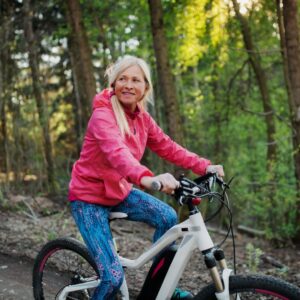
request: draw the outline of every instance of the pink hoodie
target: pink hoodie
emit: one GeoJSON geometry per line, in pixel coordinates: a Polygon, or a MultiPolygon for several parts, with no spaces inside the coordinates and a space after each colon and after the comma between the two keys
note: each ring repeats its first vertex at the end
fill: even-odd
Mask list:
{"type": "Polygon", "coordinates": [[[211,161],[199,157],[195,154],[188,151],[170,139],[153,120],[149,113],[139,109],[134,113],[126,112],[126,115],[132,135],[123,137],[122,139],[110,101],[111,92],[106,89],[94,97],[93,104],[93,112],[88,124],[84,141],[79,160],[76,161],[73,167],[71,179],[69,186],[69,201],[78,200],[110,206],[116,205],[125,199],[131,190],[133,184],[140,185],[140,179],[144,176],[153,176],[153,173],[145,166],[140,163],[146,146],[163,158],[177,165],[187,169],[191,169],[195,174],[204,174],[207,167],[211,161]]]}

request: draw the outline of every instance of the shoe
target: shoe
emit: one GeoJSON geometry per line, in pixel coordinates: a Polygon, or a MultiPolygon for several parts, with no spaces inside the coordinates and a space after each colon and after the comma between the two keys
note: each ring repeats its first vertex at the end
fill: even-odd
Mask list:
{"type": "Polygon", "coordinates": [[[181,288],[176,288],[171,299],[171,300],[186,299],[193,299],[193,295],[190,292],[179,289],[181,288]]]}

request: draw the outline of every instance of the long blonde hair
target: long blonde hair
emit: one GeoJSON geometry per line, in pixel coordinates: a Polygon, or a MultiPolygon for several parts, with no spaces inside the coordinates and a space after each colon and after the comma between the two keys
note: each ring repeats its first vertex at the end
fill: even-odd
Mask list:
{"type": "MultiPolygon", "coordinates": [[[[108,83],[110,88],[113,88],[116,80],[121,73],[128,68],[134,66],[138,66],[142,71],[144,75],[147,86],[145,93],[143,97],[139,103],[141,109],[147,111],[147,104],[154,102],[152,97],[153,93],[153,87],[151,79],[150,69],[147,63],[143,59],[133,56],[127,55],[117,60],[117,62],[107,68],[104,75],[108,77],[108,83]]],[[[126,134],[130,135],[131,134],[124,110],[121,104],[115,94],[111,98],[112,107],[119,127],[121,132],[123,138],[126,134]]]]}

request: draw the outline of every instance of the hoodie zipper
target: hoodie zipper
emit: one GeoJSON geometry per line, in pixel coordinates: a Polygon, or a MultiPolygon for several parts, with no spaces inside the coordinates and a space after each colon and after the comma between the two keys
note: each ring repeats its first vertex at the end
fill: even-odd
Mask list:
{"type": "Polygon", "coordinates": [[[134,120],[130,118],[131,127],[134,135],[136,135],[136,131],[135,120],[134,120]]]}
{"type": "Polygon", "coordinates": [[[133,132],[135,136],[136,134],[136,129],[135,124],[135,120],[133,120],[132,124],[133,122],[133,132]]]}

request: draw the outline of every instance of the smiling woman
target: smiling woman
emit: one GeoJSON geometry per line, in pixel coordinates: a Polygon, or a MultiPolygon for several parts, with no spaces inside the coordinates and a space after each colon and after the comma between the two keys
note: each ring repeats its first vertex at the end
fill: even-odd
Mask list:
{"type": "MultiPolygon", "coordinates": [[[[102,277],[102,281],[96,290],[93,299],[113,299],[123,280],[123,269],[116,255],[109,226],[109,212],[116,211],[126,213],[129,220],[143,222],[155,228],[153,242],[157,241],[167,230],[177,223],[177,215],[172,207],[140,189],[133,188],[133,184],[144,189],[151,189],[153,182],[159,182],[162,187],[161,191],[171,195],[180,183],[169,173],[154,175],[150,169],[140,163],[146,146],[162,158],[183,168],[192,170],[196,174],[202,175],[208,172],[214,172],[224,176],[222,165],[211,165],[209,160],[202,158],[179,145],[163,132],[147,111],[147,104],[152,98],[152,85],[149,67],[142,59],[130,56],[124,56],[107,70],[106,74],[109,80],[109,88],[96,95],[93,104],[93,113],[89,122],[79,160],[73,166],[71,181],[69,187],[69,198],[74,219],[102,277]]],[[[176,289],[173,299],[192,299],[192,294],[176,289]]]]}

